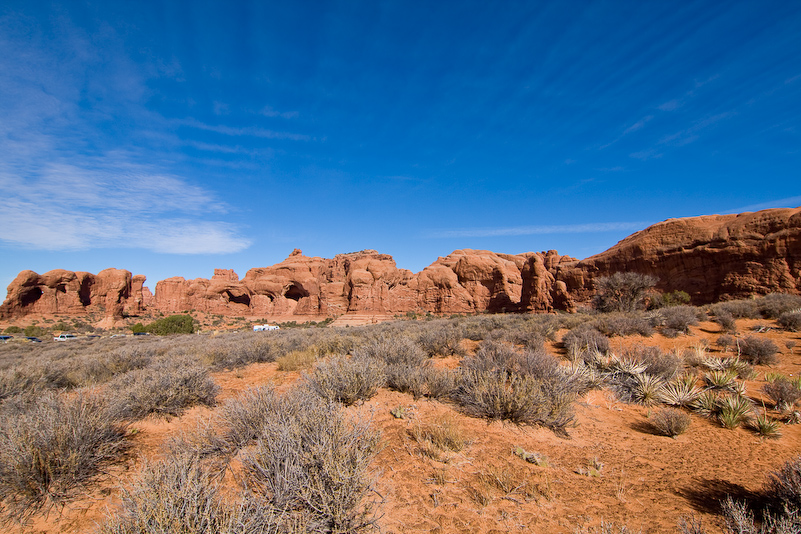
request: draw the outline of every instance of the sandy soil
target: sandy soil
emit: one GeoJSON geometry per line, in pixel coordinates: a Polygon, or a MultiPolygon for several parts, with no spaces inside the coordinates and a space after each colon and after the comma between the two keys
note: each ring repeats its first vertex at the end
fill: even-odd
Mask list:
{"type": "MultiPolygon", "coordinates": [[[[569,533],[582,524],[597,525],[602,519],[652,533],[675,532],[679,517],[692,515],[701,519],[708,532],[722,532],[720,518],[715,514],[718,501],[726,495],[744,496],[761,488],[768,473],[801,452],[801,425],[783,426],[781,439],[768,440],[747,429],[726,430],[714,422],[693,414],[690,430],[675,439],[655,435],[648,423],[649,408],[622,403],[607,391],[593,391],[579,401],[575,426],[569,429],[569,438],[562,438],[548,430],[480,420],[461,415],[450,405],[382,389],[372,400],[349,410],[370,418],[383,435],[383,447],[375,462],[381,531],[387,533],[527,532],[569,533]],[[436,460],[426,455],[409,432],[417,425],[433,424],[447,417],[471,443],[459,453],[444,453],[436,460]],[[547,456],[548,466],[540,467],[527,463],[511,452],[515,446],[547,456]],[[408,417],[397,420],[389,411],[403,406],[408,417]],[[599,468],[596,474],[586,474],[592,464],[599,468]]],[[[172,420],[150,419],[134,424],[133,454],[126,464],[115,468],[90,494],[61,510],[37,518],[27,527],[9,526],[6,532],[91,533],[118,500],[119,486],[132,478],[142,457],[153,458],[163,453],[166,442],[208,420],[213,410],[197,407],[172,420]]],[[[279,372],[273,362],[213,375],[222,390],[220,401],[234,397],[250,386],[273,384],[285,389],[300,377],[300,373],[279,372]]],[[[795,340],[801,345],[801,335],[774,330],[758,335],[773,339],[780,348],[780,364],[772,368],[757,366],[758,379],[747,383],[749,396],[758,401],[765,371],[779,371],[796,377],[801,370],[801,346],[788,351],[784,341],[795,340]]],[[[665,350],[690,348],[705,339],[712,346],[719,334],[717,324],[703,323],[689,335],[667,340],[664,336],[613,338],[615,351],[634,344],[655,345],[665,350]]],[[[737,321],[741,333],[763,321],[737,321]]],[[[436,365],[452,367],[459,363],[453,359],[440,359],[436,365]]],[[[557,353],[561,349],[551,344],[550,350],[557,353]]]]}

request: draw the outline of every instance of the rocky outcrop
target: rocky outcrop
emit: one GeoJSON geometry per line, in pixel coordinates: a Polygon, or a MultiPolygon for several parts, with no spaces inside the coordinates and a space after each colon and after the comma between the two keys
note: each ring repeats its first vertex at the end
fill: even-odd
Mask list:
{"type": "Polygon", "coordinates": [[[768,210],[737,215],[718,215],[668,220],[633,234],[605,252],[581,261],[550,251],[512,255],[466,249],[441,257],[417,274],[398,268],[391,256],[371,250],[337,255],[333,258],[307,257],[297,249],[278,265],[250,269],[242,279],[233,270],[215,269],[211,279],[173,277],[157,283],[154,297],[144,285],[145,277],[113,268],[95,274],[57,270],[40,275],[32,271],[22,271],[8,288],[8,297],[0,309],[0,318],[31,314],[83,314],[101,311],[110,318],[150,311],[177,313],[193,310],[231,316],[337,316],[349,313],[371,313],[390,314],[410,312],[455,313],[574,310],[577,302],[588,301],[594,290],[594,279],[624,270],[656,276],[660,291],[686,290],[696,304],[773,292],[801,293],[801,208],[768,210]]]}
{"type": "Polygon", "coordinates": [[[9,286],[7,298],[0,308],[0,317],[5,318],[30,314],[48,315],[53,314],[82,315],[90,313],[99,313],[111,317],[120,317],[126,314],[137,314],[144,310],[147,305],[144,289],[145,276],[134,276],[128,271],[116,269],[106,269],[95,275],[87,272],[74,272],[60,269],[50,271],[42,275],[29,270],[21,272],[9,286]]]}
{"type": "Polygon", "coordinates": [[[750,213],[706,216],[668,220],[651,226],[626,238],[607,251],[572,265],[564,265],[556,268],[557,279],[565,282],[568,291],[575,299],[586,300],[593,294],[593,279],[618,272],[629,271],[652,275],[658,279],[657,288],[663,291],[687,291],[695,305],[774,292],[801,294],[801,208],[788,209],[773,209],[750,213]]]}

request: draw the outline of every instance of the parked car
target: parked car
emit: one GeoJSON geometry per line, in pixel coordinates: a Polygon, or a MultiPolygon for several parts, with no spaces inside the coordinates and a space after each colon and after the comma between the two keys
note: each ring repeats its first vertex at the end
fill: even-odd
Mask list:
{"type": "Polygon", "coordinates": [[[62,334],[54,338],[54,341],[65,341],[69,340],[78,339],[78,336],[75,334],[62,334]]]}
{"type": "Polygon", "coordinates": [[[42,340],[36,337],[30,336],[26,336],[25,339],[30,342],[40,343],[42,340]]]}
{"type": "Polygon", "coordinates": [[[5,343],[14,338],[10,335],[0,335],[0,341],[4,342],[5,343]]]}

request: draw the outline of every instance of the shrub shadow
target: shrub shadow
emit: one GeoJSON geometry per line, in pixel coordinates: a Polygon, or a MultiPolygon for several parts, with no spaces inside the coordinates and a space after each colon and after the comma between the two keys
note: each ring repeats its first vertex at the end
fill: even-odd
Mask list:
{"type": "Polygon", "coordinates": [[[735,500],[744,501],[752,506],[765,498],[758,493],[749,490],[739,484],[720,479],[710,479],[702,478],[696,479],[696,483],[691,486],[678,489],[677,494],[687,500],[696,511],[705,513],[716,514],[721,513],[721,502],[730,496],[735,500]]]}

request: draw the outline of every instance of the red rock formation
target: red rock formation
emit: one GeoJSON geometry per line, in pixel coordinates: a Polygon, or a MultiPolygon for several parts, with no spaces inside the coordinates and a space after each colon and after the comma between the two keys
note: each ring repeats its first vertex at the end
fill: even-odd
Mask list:
{"type": "Polygon", "coordinates": [[[655,276],[658,280],[657,288],[663,291],[683,290],[690,294],[694,303],[699,304],[774,292],[801,293],[801,208],[788,209],[771,209],[758,212],[729,215],[716,215],[679,219],[671,219],[651,226],[626,238],[607,251],[572,265],[557,266],[557,279],[564,281],[570,294],[579,299],[587,299],[593,292],[593,279],[622,271],[632,271],[655,276]]]}
{"type": "Polygon", "coordinates": [[[143,293],[144,276],[132,277],[129,271],[114,269],[106,269],[95,275],[84,272],[74,272],[58,269],[40,275],[30,270],[21,272],[8,288],[8,295],[0,310],[0,317],[4,318],[29,314],[38,314],[42,315],[57,314],[80,315],[97,312],[114,317],[121,317],[124,312],[139,313],[145,305],[143,293]]]}
{"type": "Polygon", "coordinates": [[[696,304],[775,291],[801,293],[801,207],[732,215],[717,215],[664,221],[632,235],[605,252],[580,261],[553,251],[512,255],[466,249],[454,251],[416,274],[397,267],[391,256],[371,250],[338,255],[331,259],[304,256],[297,248],[279,265],[250,269],[242,280],[233,270],[216,269],[211,279],[168,278],[157,283],[155,298],[144,285],[145,278],[112,268],[97,274],[56,270],[41,275],[23,270],[8,288],[8,297],[0,309],[0,317],[51,313],[80,314],[103,310],[108,316],[134,315],[146,310],[175,313],[193,310],[224,315],[277,316],[300,315],[339,316],[349,312],[391,314],[412,311],[443,313],[574,310],[575,302],[591,298],[594,279],[621,271],[634,271],[657,276],[661,291],[687,290],[696,304]]]}

